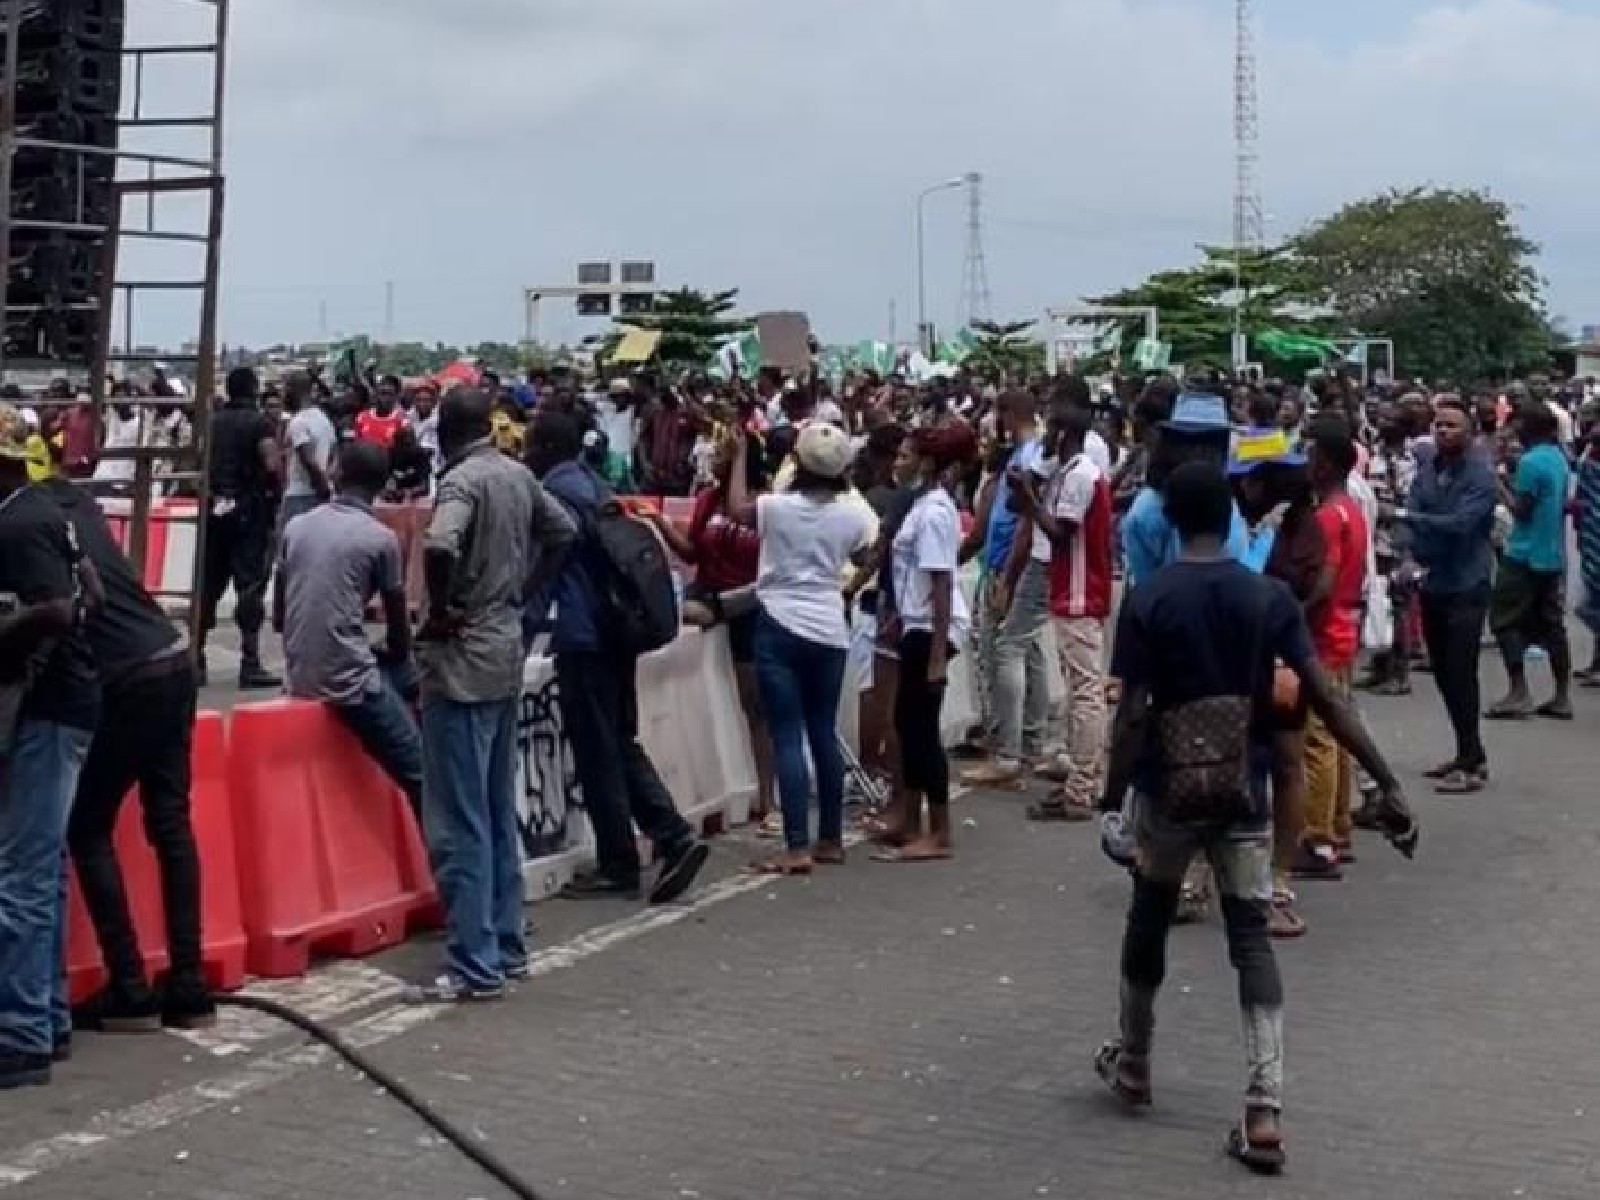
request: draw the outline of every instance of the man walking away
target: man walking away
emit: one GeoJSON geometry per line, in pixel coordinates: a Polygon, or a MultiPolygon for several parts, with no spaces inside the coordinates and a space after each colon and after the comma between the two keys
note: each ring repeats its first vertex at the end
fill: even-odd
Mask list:
{"type": "Polygon", "coordinates": [[[1243,1118],[1228,1136],[1229,1152],[1254,1169],[1275,1170],[1283,1166],[1283,988],[1267,930],[1272,894],[1272,817],[1266,782],[1272,742],[1271,703],[1275,661],[1282,661],[1297,674],[1308,704],[1379,783],[1386,831],[1403,853],[1412,854],[1419,835],[1393,774],[1319,666],[1301,610],[1288,586],[1231,561],[1226,545],[1234,505],[1222,469],[1206,462],[1178,466],[1165,486],[1164,509],[1181,542],[1180,558],[1133,591],[1122,609],[1111,671],[1123,684],[1103,805],[1119,805],[1128,786],[1133,785],[1139,860],[1121,957],[1120,1036],[1099,1051],[1095,1068],[1116,1096],[1131,1105],[1150,1105],[1155,1002],[1166,972],[1166,942],[1178,908],[1182,879],[1192,859],[1203,854],[1215,872],[1232,963],[1238,972],[1248,1076],[1243,1118]]]}
{"type": "Polygon", "coordinates": [[[314,391],[311,377],[297,372],[289,377],[286,387],[286,405],[292,414],[285,433],[288,449],[287,479],[281,513],[282,526],[327,500],[331,494],[329,474],[338,439],[335,427],[325,408],[326,400],[314,391]]]}
{"type": "MultiPolygon", "coordinates": [[[[633,825],[652,840],[662,866],[648,897],[653,904],[670,903],[685,894],[707,859],[708,849],[680,814],[638,737],[637,656],[607,644],[599,586],[608,567],[590,533],[600,504],[610,497],[602,482],[580,462],[581,440],[577,423],[564,413],[540,412],[529,431],[529,462],[551,494],[567,508],[583,533],[563,563],[555,583],[556,618],[552,641],[564,733],[572,745],[587,813],[596,838],[598,866],[592,875],[576,879],[560,894],[571,899],[638,897],[642,870],[633,825]]],[[[547,607],[547,596],[533,602],[547,607]]]]}
{"type": "Polygon", "coordinates": [[[408,993],[413,1002],[432,1003],[499,999],[506,980],[526,977],[528,962],[522,926],[522,888],[514,777],[517,702],[523,678],[522,605],[528,589],[543,585],[543,577],[576,535],[572,521],[523,465],[501,454],[492,444],[490,398],[479,390],[461,388],[445,399],[440,412],[440,442],[447,463],[425,539],[426,618],[418,635],[424,755],[424,829],[435,876],[447,914],[446,969],[432,984],[408,993]]]}
{"type": "Polygon", "coordinates": [[[421,738],[405,697],[416,689],[401,553],[397,537],[375,517],[372,505],[388,478],[388,457],[379,446],[358,440],[341,447],[336,466],[337,494],[332,501],[300,516],[285,530],[276,579],[275,613],[279,615],[291,696],[325,702],[407,797],[420,819],[424,780],[421,738]],[[366,606],[375,598],[381,598],[388,638],[381,659],[369,642],[364,621],[366,606]]]}
{"type": "Polygon", "coordinates": [[[1445,705],[1456,743],[1455,757],[1424,773],[1442,794],[1465,794],[1481,790],[1489,777],[1488,760],[1480,736],[1479,664],[1481,639],[1488,608],[1493,560],[1491,543],[1497,495],[1494,474],[1486,458],[1473,445],[1472,417],[1458,396],[1440,396],[1435,402],[1432,451],[1419,445],[1417,474],[1409,502],[1394,514],[1412,532],[1411,552],[1421,572],[1421,607],[1424,637],[1435,680],[1445,705]]]}
{"type": "Polygon", "coordinates": [[[102,584],[103,602],[89,608],[83,631],[98,664],[103,693],[101,719],[80,776],[69,827],[69,842],[84,902],[94,926],[110,981],[106,988],[73,1011],[73,1026],[86,1031],[142,1032],[165,1025],[189,1030],[213,1024],[216,1014],[202,971],[202,909],[200,864],[191,822],[191,751],[197,684],[189,643],[139,581],[91,494],[63,479],[44,486],[71,521],[82,552],[102,584]],[[151,987],[131,917],[113,837],[122,803],[136,785],[147,839],[159,862],[170,971],[159,996],[151,987]]]}
{"type": "Polygon", "coordinates": [[[1517,426],[1524,449],[1509,486],[1503,467],[1498,483],[1500,501],[1512,512],[1513,524],[1492,593],[1490,620],[1509,680],[1508,694],[1485,714],[1493,719],[1523,719],[1531,714],[1568,721],[1574,716],[1570,697],[1571,657],[1564,616],[1566,514],[1571,477],[1567,456],[1558,444],[1559,423],[1548,405],[1532,400],[1521,406],[1517,426]],[[1529,645],[1546,649],[1554,682],[1554,696],[1535,708],[1528,688],[1524,660],[1529,645]]]}
{"type": "Polygon", "coordinates": [[[49,1082],[52,1062],[66,1058],[71,1046],[64,971],[67,887],[65,853],[70,804],[99,718],[100,694],[92,654],[78,627],[79,550],[69,521],[41,487],[28,486],[28,426],[16,408],[0,404],[0,1090],[49,1082]]]}
{"type": "MultiPolygon", "coordinates": [[[[231,584],[236,594],[235,618],[241,637],[240,689],[272,689],[281,686],[281,679],[267,672],[260,658],[260,633],[264,620],[272,528],[271,481],[280,471],[276,429],[259,405],[259,382],[253,369],[237,368],[226,377],[227,401],[212,419],[210,459],[211,490],[206,523],[202,597],[202,639],[215,627],[219,602],[231,584]]],[[[204,639],[198,657],[202,685],[207,680],[204,639]]]]}

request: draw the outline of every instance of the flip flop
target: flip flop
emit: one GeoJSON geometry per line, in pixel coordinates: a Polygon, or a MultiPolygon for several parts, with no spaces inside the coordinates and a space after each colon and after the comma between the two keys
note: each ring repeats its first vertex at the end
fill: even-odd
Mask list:
{"type": "Polygon", "coordinates": [[[812,863],[790,863],[778,858],[772,858],[750,864],[746,869],[748,874],[786,877],[795,876],[809,876],[812,871],[812,863]]]}
{"type": "Polygon", "coordinates": [[[1286,1155],[1281,1143],[1276,1145],[1253,1145],[1249,1143],[1242,1126],[1235,1126],[1230,1130],[1226,1145],[1227,1153],[1252,1171],[1259,1174],[1276,1175],[1282,1171],[1286,1163],[1286,1155]]]}
{"type": "Polygon", "coordinates": [[[1499,703],[1490,707],[1484,714],[1484,719],[1502,721],[1525,720],[1531,717],[1535,711],[1532,705],[1523,705],[1499,703]]]}
{"type": "Polygon", "coordinates": [[[947,849],[939,852],[922,852],[908,853],[907,847],[889,847],[885,846],[872,853],[870,857],[873,862],[896,864],[950,861],[953,857],[953,852],[947,849]]]}
{"type": "Polygon", "coordinates": [[[1571,721],[1575,719],[1575,714],[1570,704],[1563,706],[1554,701],[1550,701],[1538,706],[1534,711],[1535,716],[1543,718],[1566,721],[1571,721]]]}

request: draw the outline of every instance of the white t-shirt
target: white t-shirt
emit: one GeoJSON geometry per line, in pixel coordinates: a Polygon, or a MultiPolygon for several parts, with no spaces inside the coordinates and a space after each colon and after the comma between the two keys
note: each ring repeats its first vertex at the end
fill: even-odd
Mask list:
{"type": "Polygon", "coordinates": [[[314,460],[319,464],[325,477],[330,468],[337,445],[337,433],[330,419],[319,405],[309,404],[292,417],[287,428],[289,451],[288,478],[284,493],[286,497],[316,495],[316,490],[299,453],[302,447],[311,446],[314,460]]]}
{"type": "Polygon", "coordinates": [[[1099,432],[1091,429],[1085,435],[1083,453],[1102,474],[1109,477],[1112,471],[1112,458],[1109,445],[1099,432]]]}
{"type": "Polygon", "coordinates": [[[807,641],[847,649],[849,637],[841,591],[841,576],[850,560],[872,544],[874,534],[871,513],[841,499],[820,502],[800,493],[774,493],[757,498],[757,522],[760,541],[757,598],[767,614],[787,631],[807,641]]]}
{"type": "MultiPolygon", "coordinates": [[[[917,498],[897,533],[892,548],[892,567],[896,602],[903,629],[932,632],[933,620],[931,572],[949,572],[953,575],[957,572],[961,539],[960,518],[953,500],[943,488],[936,488],[917,498]]],[[[957,580],[952,588],[949,640],[957,649],[964,645],[972,621],[963,590],[957,580]]]]}
{"type": "MultiPolygon", "coordinates": [[[[139,410],[133,409],[126,420],[119,417],[114,407],[108,406],[104,413],[104,448],[108,450],[123,450],[137,448],[141,443],[141,423],[139,410]]],[[[92,477],[100,481],[126,481],[134,479],[136,471],[136,462],[130,458],[98,461],[92,477]]]]}
{"type": "Polygon", "coordinates": [[[618,454],[631,461],[635,445],[635,423],[637,408],[631,405],[621,410],[610,397],[603,396],[595,401],[596,425],[606,435],[611,452],[618,454]]]}
{"type": "MultiPolygon", "coordinates": [[[[1105,476],[1101,469],[1091,458],[1086,444],[1083,453],[1078,454],[1057,470],[1048,483],[1041,498],[1042,505],[1054,518],[1082,525],[1094,498],[1097,482],[1105,476]]],[[[1031,547],[1031,557],[1037,562],[1050,563],[1054,547],[1041,529],[1034,526],[1031,547]]]]}

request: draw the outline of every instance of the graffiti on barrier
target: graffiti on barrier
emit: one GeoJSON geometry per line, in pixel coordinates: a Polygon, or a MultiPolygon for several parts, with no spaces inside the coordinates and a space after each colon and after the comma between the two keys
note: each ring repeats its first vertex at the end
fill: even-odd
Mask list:
{"type": "Polygon", "coordinates": [[[566,847],[573,810],[582,806],[573,752],[563,732],[556,680],[552,678],[535,690],[526,690],[521,694],[517,725],[519,826],[526,859],[530,860],[558,852],[566,847]]]}

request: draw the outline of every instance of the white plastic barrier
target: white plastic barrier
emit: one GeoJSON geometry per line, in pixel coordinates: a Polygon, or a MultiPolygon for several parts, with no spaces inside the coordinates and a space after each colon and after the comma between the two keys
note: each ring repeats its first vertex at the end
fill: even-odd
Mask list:
{"type": "MultiPolygon", "coordinates": [[[[756,777],[748,732],[739,703],[726,631],[685,629],[673,644],[640,660],[638,672],[639,731],[641,740],[680,809],[695,827],[735,827],[748,821],[756,791],[756,777]]],[[[524,884],[529,900],[553,896],[576,872],[594,865],[594,840],[585,815],[571,749],[563,733],[553,663],[547,656],[533,656],[526,663],[519,716],[516,776],[520,823],[525,847],[524,884]]],[[[957,741],[976,718],[970,650],[962,652],[952,663],[942,718],[947,741],[957,741]]],[[[840,732],[852,746],[857,745],[859,693],[847,685],[840,707],[840,732]]],[[[1053,703],[1064,695],[1052,632],[1046,631],[1047,674],[1053,703]]]]}

